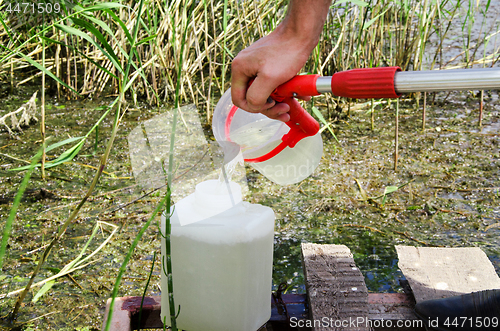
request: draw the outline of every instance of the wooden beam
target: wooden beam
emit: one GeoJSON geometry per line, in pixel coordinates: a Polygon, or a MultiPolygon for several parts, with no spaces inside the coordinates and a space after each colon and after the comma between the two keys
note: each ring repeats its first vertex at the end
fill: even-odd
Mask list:
{"type": "Polygon", "coordinates": [[[368,291],[363,276],[357,267],[350,251],[345,245],[323,245],[305,243],[301,244],[305,280],[309,303],[311,330],[325,331],[331,330],[368,331],[368,291]]]}
{"type": "MultiPolygon", "coordinates": [[[[410,295],[403,293],[368,293],[369,317],[374,331],[398,331],[402,329],[397,327],[399,320],[406,323],[405,331],[425,331],[422,325],[419,329],[419,323],[409,323],[409,321],[415,321],[417,317],[413,314],[414,300],[410,295]]],[[[143,306],[142,321],[139,322],[140,303],[143,297],[136,297],[116,298],[111,331],[117,331],[143,329],[163,329],[163,324],[160,319],[160,296],[144,297],[145,303],[143,306]]],[[[286,313],[273,300],[271,305],[272,311],[271,318],[260,331],[302,331],[310,329],[299,325],[306,325],[308,319],[307,300],[306,294],[283,294],[282,299],[291,321],[287,319],[286,313]],[[298,327],[289,327],[295,325],[298,327]]],[[[105,317],[106,319],[110,301],[109,299],[105,317]]],[[[103,329],[106,323],[104,320],[103,329]]]]}
{"type": "Polygon", "coordinates": [[[500,288],[500,280],[486,254],[479,247],[463,248],[442,248],[424,247],[396,246],[397,253],[399,258],[399,266],[411,286],[416,302],[454,296],[483,290],[500,288]]]}
{"type": "MultiPolygon", "coordinates": [[[[115,298],[114,311],[110,331],[128,331],[144,329],[163,329],[163,324],[160,317],[161,305],[161,296],[144,297],[143,309],[142,310],[141,321],[139,321],[139,313],[141,305],[142,297],[136,296],[115,298]]],[[[286,306],[286,311],[289,317],[296,321],[307,319],[306,300],[306,294],[282,294],[282,301],[286,306]]],[[[281,305],[273,300],[271,304],[271,308],[272,314],[270,320],[267,322],[268,330],[278,331],[283,330],[290,330],[289,323],[287,316],[281,305]]],[[[112,299],[108,299],[102,329],[104,330],[109,310],[109,305],[112,299]]],[[[300,328],[296,328],[292,330],[303,330],[300,328]]],[[[265,327],[260,330],[266,331],[265,327]]]]}

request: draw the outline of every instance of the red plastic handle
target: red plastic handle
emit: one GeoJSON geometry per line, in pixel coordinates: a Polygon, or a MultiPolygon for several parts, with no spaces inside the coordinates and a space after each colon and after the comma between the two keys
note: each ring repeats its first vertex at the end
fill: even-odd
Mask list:
{"type": "Polygon", "coordinates": [[[374,68],[353,69],[336,73],[332,76],[331,87],[332,93],[337,96],[359,99],[382,98],[399,98],[400,94],[396,93],[394,82],[395,73],[402,70],[398,67],[378,67],[374,68]]]}
{"type": "MultiPolygon", "coordinates": [[[[297,142],[306,137],[315,135],[319,130],[319,124],[308,112],[303,109],[295,98],[320,95],[317,90],[316,82],[320,75],[298,75],[275,89],[271,95],[275,101],[287,103],[290,107],[289,115],[291,120],[286,123],[291,129],[282,139],[283,143],[292,148],[296,145],[297,142]]],[[[334,95],[358,99],[371,98],[397,98],[401,95],[395,92],[394,79],[396,71],[401,71],[400,67],[375,67],[377,68],[354,69],[336,73],[332,76],[331,83],[331,90],[334,95]]]]}
{"type": "Polygon", "coordinates": [[[275,101],[287,103],[290,107],[289,116],[290,114],[290,120],[285,124],[290,127],[290,131],[285,135],[283,136],[282,141],[288,146],[292,148],[296,145],[297,142],[306,137],[315,135],[319,130],[320,127],[318,122],[304,109],[301,106],[295,97],[302,97],[319,95],[316,88],[316,81],[319,75],[298,75],[276,88],[271,95],[271,96],[275,101]]]}
{"type": "Polygon", "coordinates": [[[316,74],[317,75],[298,75],[293,78],[292,79],[276,88],[271,95],[273,99],[279,102],[283,102],[284,99],[290,97],[297,97],[316,96],[321,94],[317,92],[316,83],[317,79],[321,76],[316,74]]]}
{"type": "Polygon", "coordinates": [[[289,116],[290,114],[290,120],[284,124],[290,127],[290,131],[282,137],[282,141],[292,148],[302,139],[306,137],[315,135],[319,131],[320,127],[318,122],[304,109],[303,109],[299,103],[296,99],[290,97],[281,101],[287,103],[290,107],[289,116]]]}
{"type": "MultiPolygon", "coordinates": [[[[283,102],[288,104],[290,108],[289,112],[290,120],[285,124],[290,127],[289,132],[283,136],[282,140],[285,145],[293,148],[297,142],[306,137],[315,135],[320,129],[319,123],[304,109],[294,97],[303,97],[321,95],[317,92],[316,85],[316,81],[320,75],[298,75],[276,88],[270,96],[277,102],[283,102]]],[[[229,126],[226,124],[226,136],[228,136],[229,126]]],[[[248,85],[250,87],[254,80],[253,78],[248,85]]],[[[234,111],[229,116],[231,119],[234,115],[234,111]]],[[[281,150],[286,146],[280,146],[281,150]]]]}

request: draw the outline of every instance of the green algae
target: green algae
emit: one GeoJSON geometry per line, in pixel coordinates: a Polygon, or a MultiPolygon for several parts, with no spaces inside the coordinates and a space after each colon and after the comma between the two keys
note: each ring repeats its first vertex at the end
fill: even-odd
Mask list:
{"type": "MultiPolygon", "coordinates": [[[[478,100],[464,92],[454,94],[445,101],[427,108],[427,131],[421,132],[420,112],[412,101],[402,101],[400,108],[399,164],[397,173],[393,170],[394,134],[394,108],[375,111],[375,130],[371,131],[371,115],[364,109],[351,112],[351,118],[335,123],[335,132],[340,144],[326,131],[322,134],[325,144],[322,162],[313,176],[296,185],[281,187],[272,183],[247,166],[250,191],[247,201],[271,206],[277,214],[276,225],[273,280],[276,288],[282,282],[289,283],[288,293],[305,292],[300,255],[300,242],[348,245],[372,292],[401,292],[398,280],[402,275],[398,268],[394,245],[420,245],[455,247],[478,246],[484,250],[498,271],[500,267],[498,235],[500,218],[499,133],[496,123],[500,122],[497,92],[492,92],[486,102],[484,125],[481,129],[476,126],[478,100]],[[384,204],[377,198],[390,186],[409,184],[388,195],[384,204]],[[356,179],[363,189],[369,199],[363,198],[356,179]]],[[[141,122],[167,110],[140,106],[125,117],[108,167],[93,196],[51,255],[37,280],[50,277],[75,257],[82,248],[97,221],[105,221],[119,226],[120,230],[109,244],[99,253],[95,262],[86,267],[56,281],[53,287],[35,303],[30,301],[38,289],[32,290],[22,309],[19,321],[21,329],[100,329],[106,300],[110,295],[120,265],[133,239],[161,197],[160,191],[135,201],[146,192],[136,186],[128,157],[127,134],[141,122]]],[[[15,221],[0,282],[3,294],[23,287],[27,282],[36,262],[36,257],[42,247],[50,240],[69,212],[85,191],[110,131],[112,118],[108,118],[101,125],[97,142],[90,138],[73,162],[47,169],[47,181],[42,181],[39,170],[35,171],[15,221]]],[[[102,113],[103,100],[82,103],[76,101],[61,103],[51,100],[53,107],[47,108],[47,135],[60,139],[82,135],[102,113]]],[[[135,252],[118,295],[141,295],[147,280],[154,252],[159,250],[160,244],[156,227],[150,227],[135,252]]],[[[39,133],[36,123],[18,134],[19,140],[0,132],[2,153],[23,160],[29,160],[39,145],[39,133]]],[[[24,163],[1,155],[2,163],[0,178],[1,193],[0,218],[5,219],[23,174],[7,171],[24,163]]],[[[147,295],[158,295],[160,278],[158,255],[147,295]]],[[[0,302],[0,316],[6,316],[13,307],[14,298],[3,298],[0,302]]],[[[110,233],[103,229],[88,250],[96,249],[110,233]]],[[[19,91],[18,100],[12,100],[12,108],[30,93],[19,91]]],[[[62,150],[53,150],[48,159],[57,157],[62,150]]],[[[211,141],[210,130],[206,130],[207,137],[211,141]]]]}

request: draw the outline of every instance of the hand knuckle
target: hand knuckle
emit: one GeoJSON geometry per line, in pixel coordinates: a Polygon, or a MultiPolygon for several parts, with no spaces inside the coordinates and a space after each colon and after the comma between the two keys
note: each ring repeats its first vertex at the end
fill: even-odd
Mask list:
{"type": "Polygon", "coordinates": [[[246,99],[248,103],[254,107],[259,107],[259,109],[262,105],[262,104],[259,99],[251,95],[247,95],[246,99]]]}

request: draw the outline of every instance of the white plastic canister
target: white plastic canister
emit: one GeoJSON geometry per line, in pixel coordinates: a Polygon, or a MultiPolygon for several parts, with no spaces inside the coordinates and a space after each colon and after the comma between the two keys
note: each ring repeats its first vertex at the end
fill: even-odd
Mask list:
{"type": "MultiPolygon", "coordinates": [[[[267,322],[271,314],[272,260],[275,215],[271,208],[256,204],[241,201],[241,187],[232,181],[229,186],[214,179],[198,184],[194,193],[175,204],[174,212],[171,218],[171,254],[173,275],[174,297],[177,312],[180,305],[180,312],[177,319],[177,326],[181,329],[192,331],[219,331],[223,330],[240,331],[254,331],[267,322]]],[[[161,281],[162,293],[161,317],[170,325],[169,310],[169,302],[167,294],[167,278],[163,270],[163,266],[166,262],[165,239],[162,237],[162,273],[161,281]]],[[[162,216],[162,231],[165,232],[165,217],[162,216]]]]}

